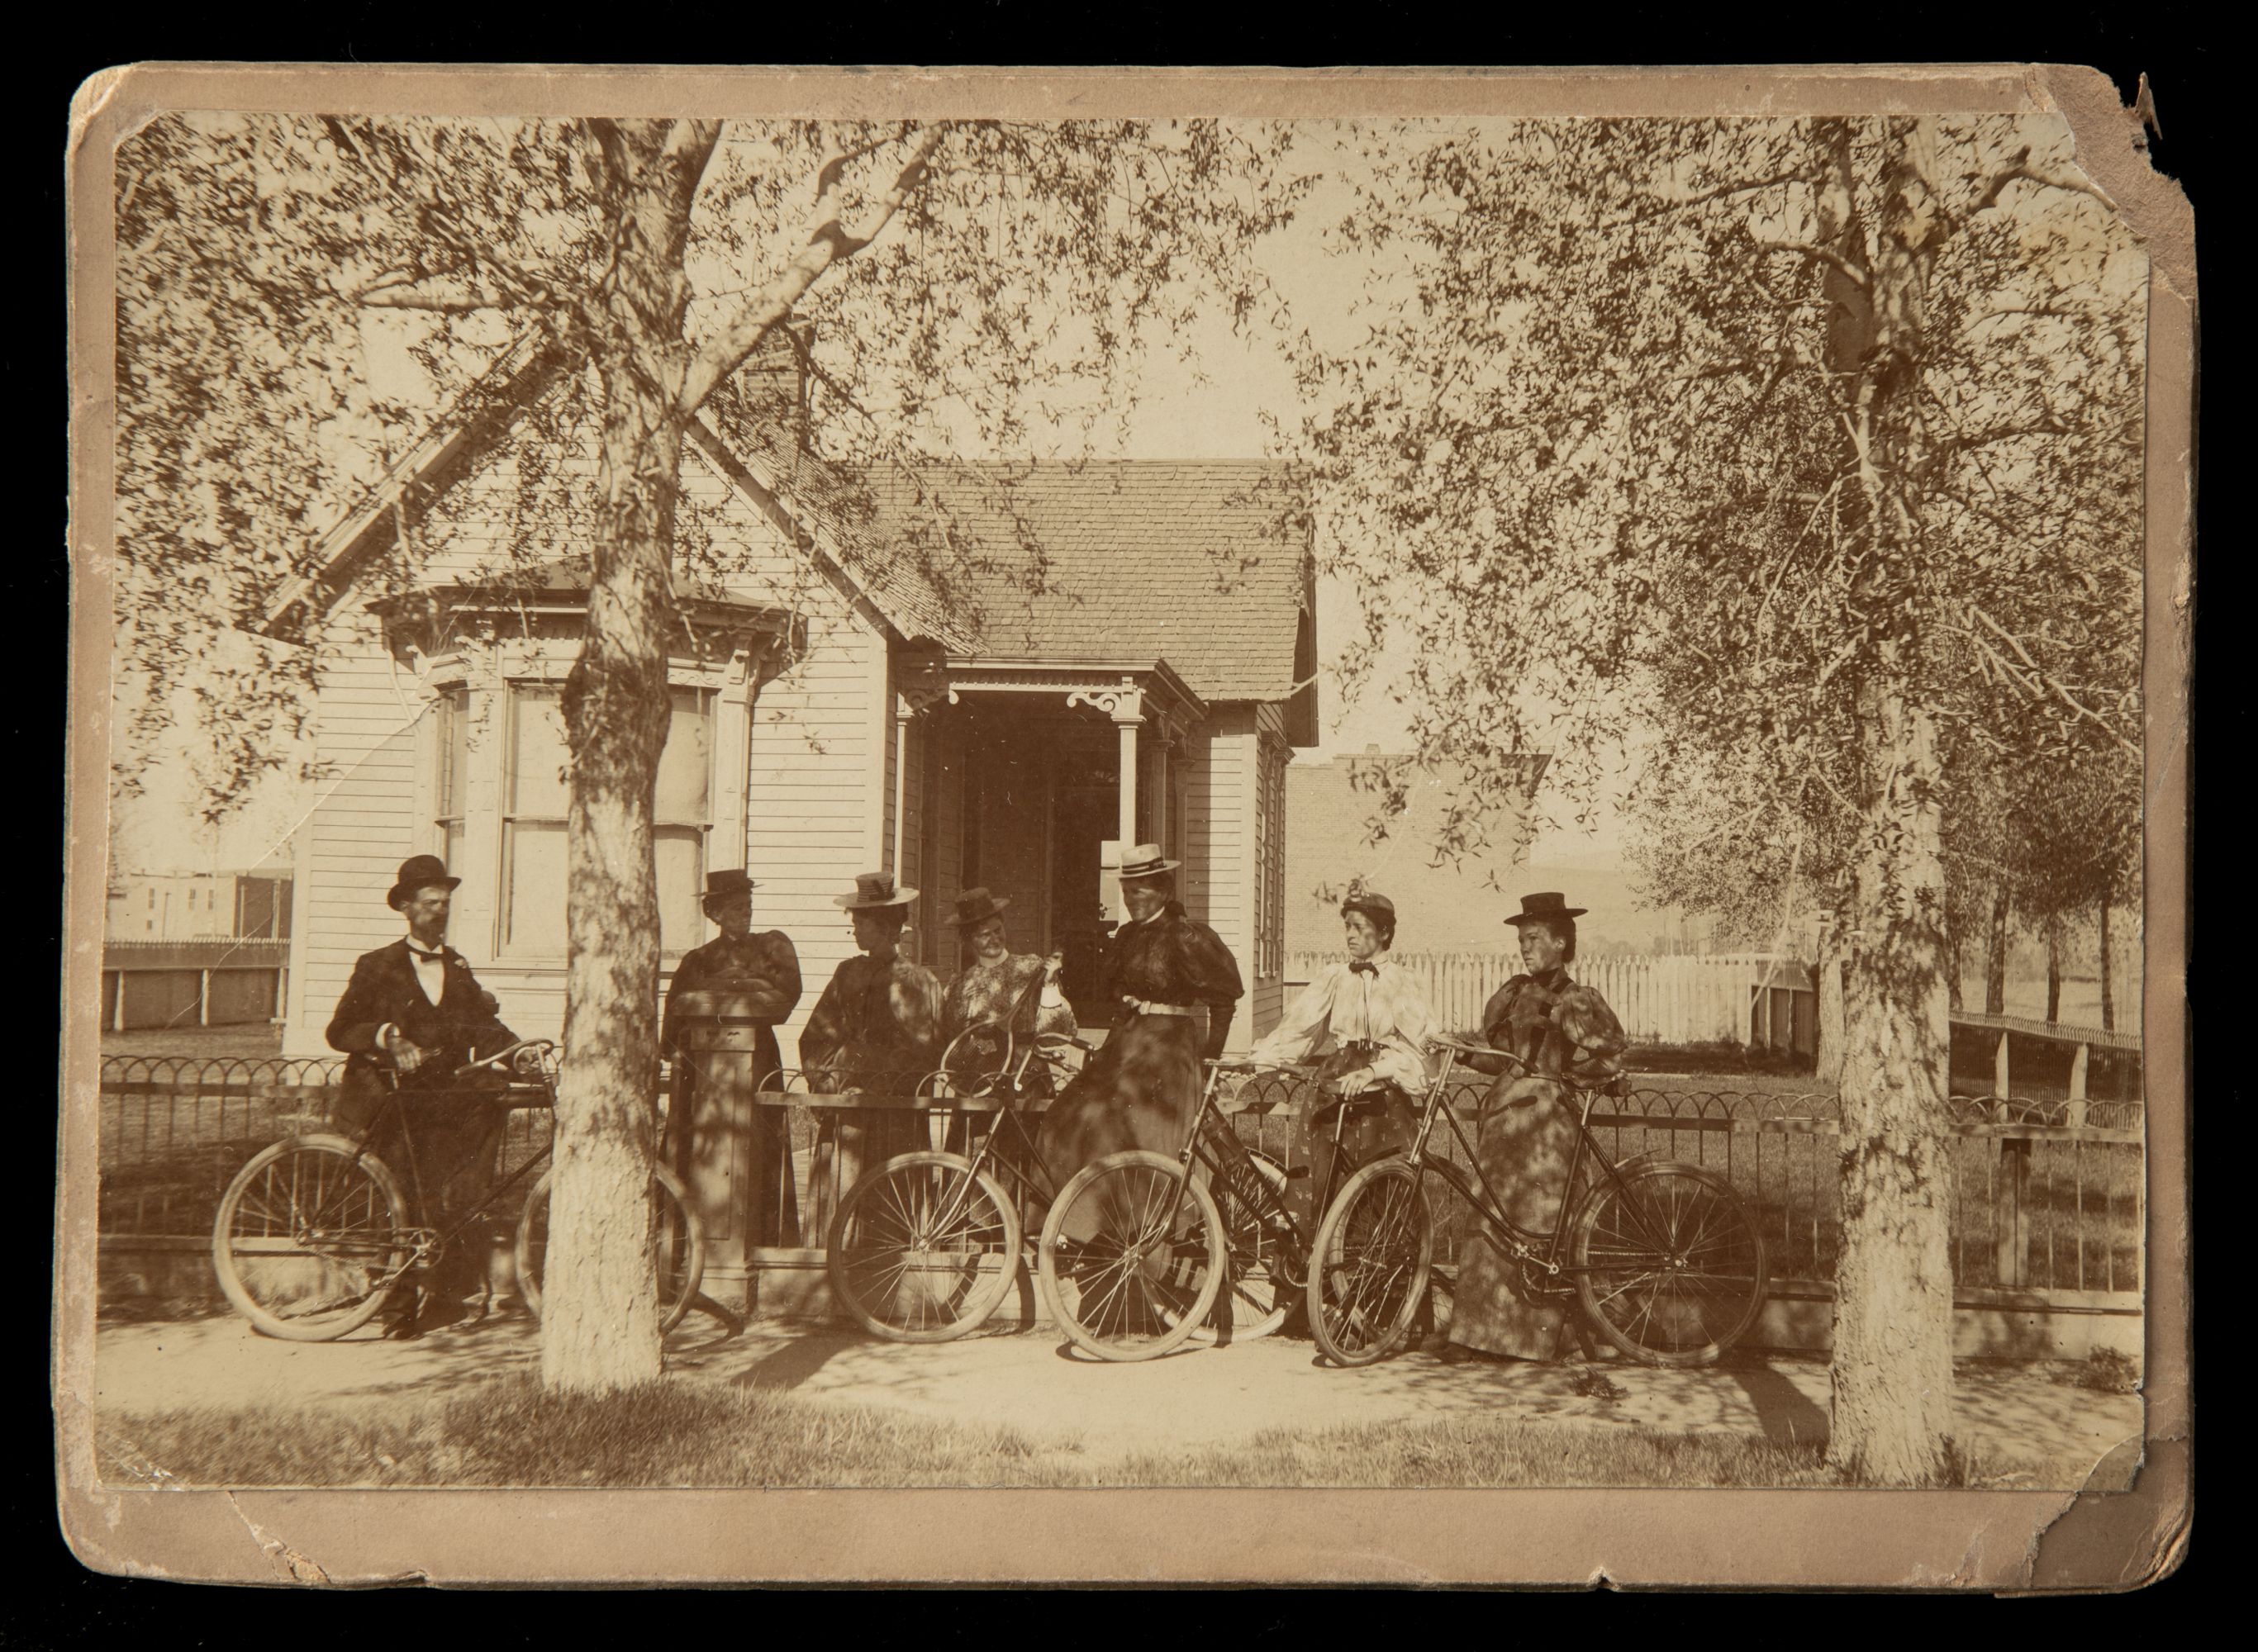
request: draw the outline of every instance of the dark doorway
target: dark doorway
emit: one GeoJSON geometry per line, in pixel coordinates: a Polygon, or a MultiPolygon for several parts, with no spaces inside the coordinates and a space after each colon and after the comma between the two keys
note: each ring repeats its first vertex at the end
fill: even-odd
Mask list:
{"type": "Polygon", "coordinates": [[[1118,798],[1112,762],[1099,763],[1081,752],[1061,751],[1054,791],[1050,879],[1053,946],[1064,955],[1061,984],[1081,1027],[1111,1027],[1114,1006],[1104,1001],[1103,952],[1113,925],[1101,893],[1101,846],[1118,832],[1118,798]]]}

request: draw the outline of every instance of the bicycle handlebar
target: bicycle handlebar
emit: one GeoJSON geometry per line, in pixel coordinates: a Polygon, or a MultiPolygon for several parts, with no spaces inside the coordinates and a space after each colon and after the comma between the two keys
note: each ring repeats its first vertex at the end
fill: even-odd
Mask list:
{"type": "Polygon", "coordinates": [[[481,1068],[489,1067],[500,1072],[501,1062],[512,1061],[523,1052],[531,1051],[543,1053],[556,1047],[556,1040],[543,1039],[519,1040],[490,1056],[465,1063],[453,1070],[455,1076],[461,1076],[481,1068]]]}

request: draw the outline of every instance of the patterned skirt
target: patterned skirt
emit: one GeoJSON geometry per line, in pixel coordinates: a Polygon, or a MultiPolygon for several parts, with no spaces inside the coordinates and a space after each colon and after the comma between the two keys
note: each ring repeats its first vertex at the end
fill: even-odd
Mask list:
{"type": "MultiPolygon", "coordinates": [[[[1563,1086],[1545,1080],[1508,1076],[1495,1086],[1478,1115],[1474,1149],[1482,1173],[1514,1224],[1544,1241],[1535,1247],[1541,1256],[1568,1208],[1560,1193],[1577,1140],[1575,1117],[1563,1086]]],[[[1536,1360],[1554,1361],[1575,1351],[1572,1305],[1566,1297],[1538,1297],[1529,1293],[1521,1262],[1495,1245],[1484,1225],[1467,1216],[1446,1335],[1452,1343],[1482,1351],[1536,1360]]]]}

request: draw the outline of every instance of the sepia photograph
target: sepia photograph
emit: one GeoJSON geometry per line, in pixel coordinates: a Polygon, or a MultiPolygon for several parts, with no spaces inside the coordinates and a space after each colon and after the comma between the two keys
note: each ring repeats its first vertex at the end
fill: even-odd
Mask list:
{"type": "Polygon", "coordinates": [[[2152,110],[2083,68],[1536,72],[413,70],[150,65],[89,82],[72,131],[75,628],[55,1375],[62,1524],[88,1565],[217,1581],[1100,1580],[1537,1583],[1610,1571],[1664,1584],[2130,1588],[2176,1565],[2186,1529],[2185,1248],[2184,974],[2193,266],[2188,203],[2145,156],[2152,110]],[[1712,1552],[1721,1512],[1780,1541],[1712,1552]]]}

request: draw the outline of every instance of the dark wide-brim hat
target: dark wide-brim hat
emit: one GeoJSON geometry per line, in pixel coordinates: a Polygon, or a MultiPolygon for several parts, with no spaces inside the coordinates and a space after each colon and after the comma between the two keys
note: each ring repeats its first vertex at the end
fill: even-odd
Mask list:
{"type": "Polygon", "coordinates": [[[1589,910],[1566,906],[1564,895],[1558,891],[1543,891],[1522,897],[1523,910],[1520,913],[1509,916],[1504,921],[1516,926],[1553,919],[1573,919],[1586,913],[1589,910]]]}
{"type": "Polygon", "coordinates": [[[962,891],[958,897],[955,912],[938,919],[940,925],[959,926],[969,929],[1000,914],[1012,904],[1010,897],[994,897],[984,885],[962,891]]]}
{"type": "Polygon", "coordinates": [[[1124,855],[1118,876],[1124,881],[1158,876],[1175,870],[1182,863],[1163,858],[1160,846],[1154,844],[1140,844],[1132,847],[1124,855]]]}
{"type": "Polygon", "coordinates": [[[747,894],[760,886],[742,869],[727,869],[708,873],[703,901],[709,905],[747,894]]]}
{"type": "Polygon", "coordinates": [[[910,904],[917,898],[919,892],[915,888],[897,887],[891,873],[876,872],[857,875],[856,893],[834,898],[836,904],[848,911],[868,910],[910,904]]]}
{"type": "Polygon", "coordinates": [[[395,911],[402,910],[416,891],[426,887],[441,886],[451,890],[461,883],[461,878],[448,875],[444,861],[434,855],[422,854],[411,857],[401,864],[395,883],[387,895],[387,904],[395,911]]]}

